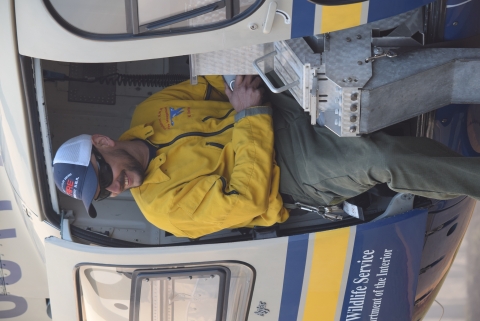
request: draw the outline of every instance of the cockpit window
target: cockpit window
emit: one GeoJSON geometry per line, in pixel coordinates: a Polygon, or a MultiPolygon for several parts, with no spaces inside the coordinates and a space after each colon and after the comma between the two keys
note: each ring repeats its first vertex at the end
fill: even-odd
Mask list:
{"type": "Polygon", "coordinates": [[[265,0],[105,0],[101,1],[93,0],[43,0],[50,12],[59,23],[71,30],[86,36],[107,35],[118,37],[122,36],[167,35],[183,33],[203,30],[207,27],[218,28],[240,20],[252,14],[265,0]]]}
{"type": "Polygon", "coordinates": [[[126,16],[126,9],[125,0],[104,0],[100,1],[96,0],[48,0],[57,12],[62,18],[73,26],[81,30],[92,33],[105,34],[112,34],[127,33],[126,16]]]}
{"type": "Polygon", "coordinates": [[[138,266],[134,267],[85,264],[78,266],[77,273],[77,286],[80,320],[94,320],[98,319],[134,321],[146,320],[181,321],[238,321],[245,320],[254,283],[254,270],[249,266],[240,262],[217,262],[184,266],[138,266]]]}
{"type": "Polygon", "coordinates": [[[159,271],[151,270],[134,272],[132,277],[131,320],[137,321],[144,320],[186,321],[193,320],[218,321],[222,320],[224,300],[229,298],[225,286],[230,273],[229,269],[218,267],[184,269],[179,271],[159,271]]]}

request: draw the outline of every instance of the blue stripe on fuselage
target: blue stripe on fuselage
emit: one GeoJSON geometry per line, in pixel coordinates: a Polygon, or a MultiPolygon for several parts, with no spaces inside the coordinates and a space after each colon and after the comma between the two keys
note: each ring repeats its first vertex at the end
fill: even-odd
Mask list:
{"type": "Polygon", "coordinates": [[[295,38],[314,35],[315,11],[316,5],[306,0],[293,0],[292,17],[292,21],[291,38],[295,38]]]}
{"type": "Polygon", "coordinates": [[[290,236],[288,242],[286,261],[282,294],[281,304],[279,317],[279,321],[290,321],[298,319],[297,318],[301,297],[307,254],[309,234],[290,236]]]}
{"type": "Polygon", "coordinates": [[[12,210],[12,205],[10,201],[6,200],[2,200],[1,202],[0,200],[0,211],[7,210],[12,210]]]}

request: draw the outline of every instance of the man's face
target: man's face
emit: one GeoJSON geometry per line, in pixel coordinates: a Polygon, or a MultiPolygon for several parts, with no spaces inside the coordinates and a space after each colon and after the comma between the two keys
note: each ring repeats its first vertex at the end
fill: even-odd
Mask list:
{"type": "Polygon", "coordinates": [[[125,150],[116,147],[108,151],[102,150],[96,150],[97,156],[92,152],[91,161],[99,180],[99,184],[94,199],[96,200],[100,194],[101,199],[110,192],[110,197],[114,197],[126,190],[131,188],[140,186],[143,182],[144,178],[144,169],[138,160],[125,150]],[[108,164],[111,169],[108,169],[108,164]]]}

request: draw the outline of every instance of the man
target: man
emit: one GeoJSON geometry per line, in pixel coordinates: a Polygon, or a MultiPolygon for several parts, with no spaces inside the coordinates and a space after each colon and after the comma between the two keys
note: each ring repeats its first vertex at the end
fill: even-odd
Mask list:
{"type": "Polygon", "coordinates": [[[177,236],[195,238],[227,228],[266,226],[283,222],[288,218],[288,212],[282,205],[281,193],[296,201],[316,206],[335,204],[364,192],[379,183],[387,183],[392,190],[440,199],[446,199],[465,194],[480,198],[480,169],[478,159],[466,158],[429,139],[409,137],[392,137],[380,132],[360,138],[339,138],[325,128],[309,124],[309,117],[289,95],[270,95],[271,108],[262,103],[263,91],[260,78],[249,76],[237,76],[234,91],[224,87],[221,77],[201,77],[197,86],[185,82],[165,89],[153,95],[137,107],[132,119],[131,128],[116,141],[101,135],[82,135],[66,142],[58,151],[54,161],[54,173],[56,184],[62,192],[83,201],[91,217],[96,215],[91,201],[115,196],[130,188],[141,211],[152,224],[177,236]]]}
{"type": "Polygon", "coordinates": [[[57,185],[63,192],[82,200],[91,215],[97,214],[91,204],[92,200],[117,195],[127,189],[132,189],[132,194],[142,212],[152,224],[177,236],[196,238],[222,229],[256,225],[267,226],[287,220],[288,215],[278,191],[280,173],[273,156],[273,134],[270,108],[262,105],[261,78],[248,76],[237,82],[238,89],[224,93],[222,77],[200,78],[198,85],[192,86],[187,82],[167,88],[153,95],[137,107],[132,119],[131,128],[116,141],[101,135],[81,136],[65,143],[59,150],[54,160],[54,174],[57,185]],[[82,150],[74,154],[83,156],[82,161],[68,159],[64,153],[73,150],[82,150]],[[86,171],[87,175],[73,174],[77,169],[86,171]],[[67,189],[79,176],[75,189],[67,189]],[[87,148],[90,143],[92,152],[87,148]]]}

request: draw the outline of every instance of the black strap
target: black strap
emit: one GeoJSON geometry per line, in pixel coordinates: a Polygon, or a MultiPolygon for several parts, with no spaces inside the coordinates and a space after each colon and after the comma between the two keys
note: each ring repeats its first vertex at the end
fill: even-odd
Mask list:
{"type": "Polygon", "coordinates": [[[294,199],[291,195],[283,193],[280,193],[280,194],[282,198],[284,207],[288,209],[297,209],[298,207],[299,206],[295,205],[296,201],[294,199]]]}
{"type": "Polygon", "coordinates": [[[417,47],[392,47],[393,51],[398,55],[404,54],[410,52],[424,49],[435,48],[480,48],[480,34],[474,36],[462,39],[449,41],[439,42],[429,44],[417,47]]]}
{"type": "Polygon", "coordinates": [[[480,48],[480,34],[474,36],[466,38],[455,40],[443,42],[434,43],[425,45],[420,48],[480,48]]]}

